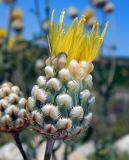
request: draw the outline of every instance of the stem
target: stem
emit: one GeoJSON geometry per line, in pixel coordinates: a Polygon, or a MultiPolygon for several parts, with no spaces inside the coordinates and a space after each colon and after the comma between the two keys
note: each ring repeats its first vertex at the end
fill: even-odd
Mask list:
{"type": "Polygon", "coordinates": [[[50,160],[52,154],[53,148],[55,141],[51,140],[48,140],[47,138],[46,148],[45,153],[44,160],[50,160]]]}
{"type": "Polygon", "coordinates": [[[19,133],[14,133],[12,134],[16,144],[24,160],[28,160],[28,159],[25,152],[23,148],[19,137],[19,133]]]}

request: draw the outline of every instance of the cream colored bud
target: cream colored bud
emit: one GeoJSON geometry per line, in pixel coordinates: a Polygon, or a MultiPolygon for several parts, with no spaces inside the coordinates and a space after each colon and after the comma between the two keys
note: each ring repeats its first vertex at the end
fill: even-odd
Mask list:
{"type": "Polygon", "coordinates": [[[68,107],[68,108],[72,106],[72,100],[71,96],[70,96],[67,94],[61,94],[57,96],[56,99],[59,106],[64,107],[68,107]]]}
{"type": "Polygon", "coordinates": [[[44,76],[39,76],[37,80],[37,82],[38,86],[42,88],[43,87],[45,86],[46,82],[46,80],[44,76]]]}
{"type": "Polygon", "coordinates": [[[61,85],[60,81],[56,78],[52,78],[48,80],[47,85],[47,86],[50,90],[59,91],[61,87],[61,85]]]}
{"type": "Polygon", "coordinates": [[[76,60],[72,60],[69,65],[69,69],[71,74],[73,75],[71,76],[76,76],[77,73],[79,69],[79,64],[76,60]]]}
{"type": "Polygon", "coordinates": [[[11,89],[12,92],[16,94],[19,94],[20,92],[20,88],[17,86],[13,86],[11,89]]]}
{"type": "Polygon", "coordinates": [[[83,129],[82,127],[76,127],[72,132],[72,134],[77,136],[78,135],[82,133],[83,129]]]}
{"type": "Polygon", "coordinates": [[[19,103],[18,102],[19,100],[19,96],[17,94],[13,93],[12,92],[9,96],[9,102],[13,104],[19,103]]]}
{"type": "Polygon", "coordinates": [[[34,110],[32,113],[32,121],[37,123],[41,125],[43,124],[43,120],[42,116],[38,111],[34,110]]]}
{"type": "Polygon", "coordinates": [[[11,117],[8,115],[4,115],[1,119],[2,124],[4,127],[8,127],[12,121],[11,117]]]}
{"type": "Polygon", "coordinates": [[[3,94],[4,96],[8,96],[9,95],[11,91],[10,87],[6,86],[2,88],[3,94]]]}
{"type": "Polygon", "coordinates": [[[44,131],[47,133],[54,133],[58,130],[51,124],[46,124],[44,127],[44,131]]]}
{"type": "Polygon", "coordinates": [[[6,82],[2,84],[2,88],[5,87],[9,87],[10,88],[14,85],[10,82],[6,82]]]}
{"type": "Polygon", "coordinates": [[[77,106],[73,107],[70,113],[71,118],[72,118],[75,119],[73,118],[81,119],[83,116],[84,112],[82,107],[80,106],[77,106]]]}
{"type": "Polygon", "coordinates": [[[25,109],[21,109],[18,114],[18,116],[24,119],[28,118],[27,117],[27,114],[25,109]]]}
{"type": "Polygon", "coordinates": [[[71,119],[64,118],[60,118],[57,123],[58,130],[59,129],[66,130],[70,130],[72,126],[72,122],[71,119]]]}
{"type": "Polygon", "coordinates": [[[63,54],[59,56],[58,63],[59,69],[61,69],[65,67],[67,62],[67,59],[65,54],[63,54]]]}
{"type": "Polygon", "coordinates": [[[89,98],[88,102],[91,106],[92,105],[95,103],[95,96],[93,96],[89,98]]]}
{"type": "Polygon", "coordinates": [[[80,92],[80,98],[83,100],[87,100],[90,96],[91,94],[89,90],[85,89],[84,91],[80,92]]]}
{"type": "Polygon", "coordinates": [[[20,99],[18,104],[23,107],[25,107],[27,102],[28,101],[24,98],[22,98],[20,99]]]}
{"type": "Polygon", "coordinates": [[[56,107],[56,106],[50,104],[46,104],[46,105],[42,107],[42,111],[44,115],[44,116],[48,116],[53,119],[55,120],[58,119],[59,113],[57,108],[56,107]]]}
{"type": "Polygon", "coordinates": [[[15,123],[15,127],[18,128],[22,128],[25,124],[24,120],[22,118],[18,118],[15,123]]]}
{"type": "Polygon", "coordinates": [[[93,113],[91,112],[89,113],[87,113],[89,114],[84,117],[85,123],[89,123],[88,124],[92,121],[93,113]]]}
{"type": "Polygon", "coordinates": [[[38,89],[37,88],[36,93],[34,98],[37,100],[41,101],[42,103],[46,101],[47,97],[47,96],[46,92],[42,89],[38,89]]]}
{"type": "Polygon", "coordinates": [[[0,102],[0,110],[2,110],[6,108],[8,104],[7,100],[3,99],[1,99],[0,102]]]}
{"type": "Polygon", "coordinates": [[[39,90],[39,86],[38,85],[34,85],[31,92],[31,95],[35,97],[36,96],[36,92],[38,88],[39,90]]]}
{"type": "Polygon", "coordinates": [[[85,79],[84,81],[88,87],[92,87],[93,85],[92,79],[93,81],[93,79],[91,74],[88,74],[85,79]]]}
{"type": "Polygon", "coordinates": [[[32,111],[36,104],[36,100],[32,97],[29,97],[27,101],[27,109],[30,111],[32,111]]]}
{"type": "Polygon", "coordinates": [[[15,115],[16,117],[18,115],[19,109],[14,105],[9,106],[6,110],[6,113],[10,115],[11,116],[15,115]]]}
{"type": "Polygon", "coordinates": [[[52,66],[46,66],[45,69],[45,73],[47,78],[51,78],[54,77],[54,70],[52,66]]]}
{"type": "Polygon", "coordinates": [[[80,86],[79,87],[79,83],[75,80],[70,80],[72,81],[69,81],[67,85],[70,90],[74,91],[78,91],[80,86]]]}
{"type": "Polygon", "coordinates": [[[69,81],[71,78],[70,74],[69,69],[66,69],[64,68],[60,70],[59,73],[59,78],[64,81],[69,81]]]}
{"type": "Polygon", "coordinates": [[[87,73],[84,69],[85,68],[79,67],[76,73],[76,78],[80,80],[83,80],[85,77],[87,73]]]}

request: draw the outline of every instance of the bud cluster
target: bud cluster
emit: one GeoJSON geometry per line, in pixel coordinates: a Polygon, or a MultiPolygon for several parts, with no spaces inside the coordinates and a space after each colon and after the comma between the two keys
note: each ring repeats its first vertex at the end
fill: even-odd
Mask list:
{"type": "Polygon", "coordinates": [[[27,114],[25,108],[27,99],[23,98],[22,93],[19,88],[20,87],[16,86],[9,82],[4,82],[0,87],[0,131],[2,132],[6,132],[10,133],[15,132],[19,132],[26,127],[27,123],[27,114]]]}
{"type": "Polygon", "coordinates": [[[31,97],[29,97],[27,103],[26,107],[28,114],[29,121],[33,128],[34,129],[50,139],[70,139],[75,137],[79,135],[86,130],[92,118],[92,113],[89,113],[89,106],[94,103],[95,99],[93,95],[91,94],[90,90],[93,84],[92,77],[90,73],[93,69],[93,65],[89,64],[84,61],[78,62],[75,60],[73,60],[68,63],[67,57],[65,53],[62,53],[57,56],[48,58],[46,61],[46,65],[44,71],[44,75],[38,77],[36,85],[33,86],[31,93],[31,97]]]}

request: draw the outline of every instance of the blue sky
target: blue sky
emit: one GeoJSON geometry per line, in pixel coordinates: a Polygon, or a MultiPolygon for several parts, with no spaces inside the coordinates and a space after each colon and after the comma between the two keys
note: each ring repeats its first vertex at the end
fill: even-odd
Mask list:
{"type": "MultiPolygon", "coordinates": [[[[112,1],[115,5],[115,12],[107,17],[107,18],[109,22],[109,26],[106,35],[106,41],[105,39],[106,44],[115,44],[118,46],[118,50],[115,54],[116,56],[120,56],[129,57],[129,39],[128,41],[129,35],[129,1],[127,0],[109,0],[112,1]]],[[[27,39],[31,39],[33,34],[35,33],[39,33],[39,27],[37,21],[37,20],[34,16],[30,11],[30,9],[34,8],[34,0],[18,0],[17,5],[16,3],[16,8],[20,8],[23,10],[24,14],[24,26],[25,24],[24,34],[27,39]]],[[[89,0],[49,0],[51,10],[55,8],[55,21],[57,21],[60,13],[62,9],[66,9],[70,6],[75,6],[80,12],[81,14],[88,6],[88,4],[89,0]]],[[[5,4],[0,4],[0,27],[2,27],[6,28],[7,24],[8,16],[8,6],[4,5],[5,4]]],[[[40,9],[42,17],[43,19],[44,17],[44,0],[40,0],[40,9]]],[[[101,12],[97,10],[96,13],[97,20],[101,22],[102,16],[101,12]]],[[[64,21],[69,24],[71,22],[70,21],[67,16],[64,21]]],[[[104,52],[107,56],[109,53],[104,52]]]]}

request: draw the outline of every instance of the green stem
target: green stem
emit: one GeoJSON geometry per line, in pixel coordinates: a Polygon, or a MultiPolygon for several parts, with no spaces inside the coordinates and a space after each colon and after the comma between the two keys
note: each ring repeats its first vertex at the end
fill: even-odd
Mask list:
{"type": "Polygon", "coordinates": [[[19,137],[19,133],[13,133],[12,135],[19,150],[24,160],[28,160],[28,159],[25,152],[23,148],[19,137]]]}
{"type": "Polygon", "coordinates": [[[55,141],[51,140],[48,140],[47,138],[46,148],[45,153],[44,160],[50,160],[51,158],[52,153],[53,149],[53,148],[55,141]]]}

